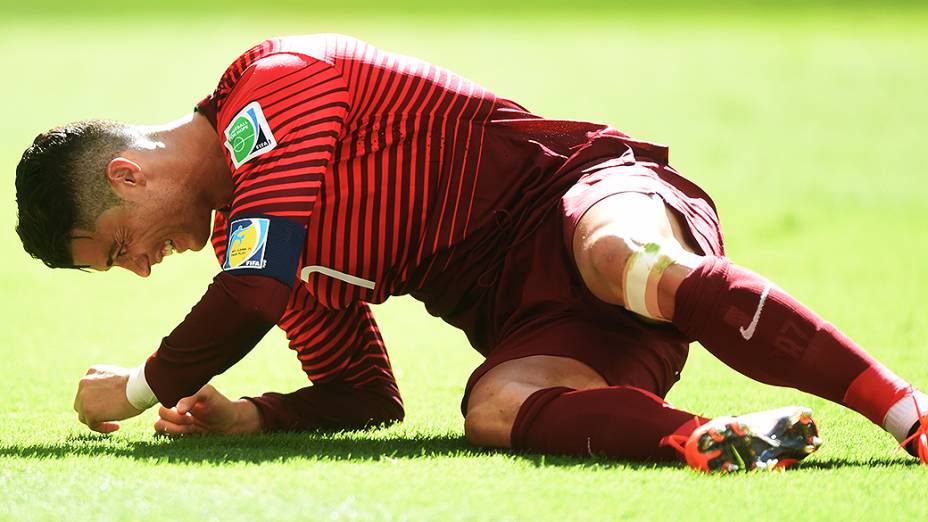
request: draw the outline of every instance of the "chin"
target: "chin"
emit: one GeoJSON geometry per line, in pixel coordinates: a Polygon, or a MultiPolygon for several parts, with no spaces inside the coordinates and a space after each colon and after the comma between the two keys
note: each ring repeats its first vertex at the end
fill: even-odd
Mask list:
{"type": "Polygon", "coordinates": [[[198,252],[204,248],[209,241],[209,236],[203,238],[194,238],[191,245],[190,250],[198,252]]]}

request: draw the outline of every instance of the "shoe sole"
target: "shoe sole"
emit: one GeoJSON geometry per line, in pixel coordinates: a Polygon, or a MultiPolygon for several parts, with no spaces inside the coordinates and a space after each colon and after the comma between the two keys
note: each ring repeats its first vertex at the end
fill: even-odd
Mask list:
{"type": "Polygon", "coordinates": [[[715,419],[697,439],[697,451],[703,456],[701,469],[705,471],[718,471],[725,472],[761,469],[769,470],[790,467],[818,449],[822,444],[810,408],[795,407],[740,417],[715,419]]]}

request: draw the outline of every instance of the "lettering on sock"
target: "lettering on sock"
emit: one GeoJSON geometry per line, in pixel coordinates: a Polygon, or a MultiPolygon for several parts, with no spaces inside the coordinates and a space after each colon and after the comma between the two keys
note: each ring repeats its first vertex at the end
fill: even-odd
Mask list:
{"type": "Polygon", "coordinates": [[[752,318],[744,311],[734,306],[729,306],[724,316],[724,323],[737,330],[741,325],[747,324],[752,318]]]}
{"type": "Polygon", "coordinates": [[[781,327],[777,335],[773,341],[773,345],[784,354],[791,358],[798,359],[803,356],[810,343],[813,333],[807,329],[803,329],[800,324],[787,320],[781,327]]]}

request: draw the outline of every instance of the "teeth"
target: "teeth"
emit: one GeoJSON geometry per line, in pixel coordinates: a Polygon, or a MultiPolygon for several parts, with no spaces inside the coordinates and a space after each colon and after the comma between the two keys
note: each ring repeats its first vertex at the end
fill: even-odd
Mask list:
{"type": "Polygon", "coordinates": [[[162,248],[162,256],[168,256],[175,252],[175,247],[172,240],[166,240],[162,248]]]}

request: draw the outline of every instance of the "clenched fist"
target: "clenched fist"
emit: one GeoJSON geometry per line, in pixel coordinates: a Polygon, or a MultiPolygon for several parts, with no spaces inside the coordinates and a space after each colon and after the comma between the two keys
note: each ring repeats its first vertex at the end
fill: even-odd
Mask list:
{"type": "Polygon", "coordinates": [[[119,425],[116,421],[136,416],[142,412],[130,404],[127,398],[126,389],[130,370],[121,367],[110,365],[94,365],[89,369],[84,377],[80,380],[73,407],[78,414],[78,419],[92,430],[102,433],[110,433],[119,429],[119,425]]]}

